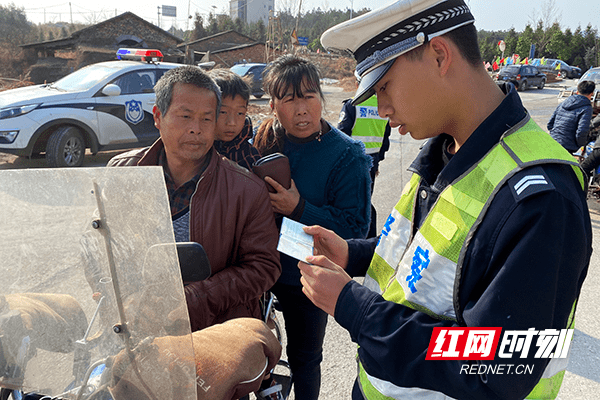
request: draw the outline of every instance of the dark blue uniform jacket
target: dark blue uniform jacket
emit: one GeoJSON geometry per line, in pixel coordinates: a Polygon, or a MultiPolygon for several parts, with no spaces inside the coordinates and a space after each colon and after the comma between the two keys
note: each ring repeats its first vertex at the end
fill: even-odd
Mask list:
{"type": "MultiPolygon", "coordinates": [[[[496,374],[468,375],[459,371],[469,361],[426,361],[425,356],[434,327],[502,327],[503,331],[552,328],[561,330],[566,327],[568,318],[586,275],[591,254],[591,225],[585,197],[579,182],[570,166],[549,164],[525,169],[514,176],[499,190],[471,243],[455,288],[455,306],[458,322],[437,320],[421,312],[390,302],[354,281],[347,284],[339,296],[335,311],[335,320],[350,332],[352,340],[359,345],[358,354],[368,374],[404,387],[419,387],[439,391],[458,399],[522,399],[530,392],[542,375],[549,359],[534,359],[534,345],[527,359],[495,357],[489,364],[533,365],[533,373],[515,374],[496,374]],[[545,176],[547,184],[530,186],[518,195],[513,186],[524,177],[532,174],[545,176]]],[[[421,188],[429,193],[426,198],[418,197],[416,223],[418,227],[442,190],[484,156],[506,130],[526,117],[526,112],[516,92],[511,88],[504,101],[478,128],[454,156],[443,156],[450,137],[442,134],[428,142],[409,169],[423,177],[421,188]]],[[[354,276],[366,273],[378,238],[367,240],[349,240],[349,273],[354,276]]],[[[356,389],[352,399],[363,399],[356,389]]]]}

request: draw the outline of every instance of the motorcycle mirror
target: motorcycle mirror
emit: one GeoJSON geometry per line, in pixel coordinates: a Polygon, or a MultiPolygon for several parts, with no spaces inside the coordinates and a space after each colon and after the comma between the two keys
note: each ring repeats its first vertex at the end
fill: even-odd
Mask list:
{"type": "Polygon", "coordinates": [[[210,277],[211,273],[210,263],[207,255],[202,245],[196,242],[178,242],[176,244],[178,256],[183,282],[195,282],[204,280],[210,277]]]}

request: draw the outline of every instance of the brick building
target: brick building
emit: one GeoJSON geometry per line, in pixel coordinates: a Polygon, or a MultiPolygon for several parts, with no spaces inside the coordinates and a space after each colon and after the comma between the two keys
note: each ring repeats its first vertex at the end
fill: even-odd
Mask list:
{"type": "MultiPolygon", "coordinates": [[[[185,43],[178,45],[179,49],[189,55],[187,56],[190,60],[193,53],[193,62],[197,63],[201,61],[214,61],[218,67],[230,67],[236,63],[247,62],[264,63],[266,58],[265,49],[265,44],[232,30],[223,32],[191,42],[185,43]]],[[[273,55],[271,50],[271,60],[273,55]]]]}
{"type": "Polygon", "coordinates": [[[130,12],[127,12],[72,33],[69,37],[50,41],[20,45],[31,57],[37,58],[38,63],[32,67],[30,75],[32,80],[36,83],[43,83],[43,81],[53,81],[83,66],[102,61],[115,60],[117,49],[123,47],[160,49],[165,57],[165,61],[176,62],[183,62],[184,54],[177,47],[183,40],[130,12]]]}

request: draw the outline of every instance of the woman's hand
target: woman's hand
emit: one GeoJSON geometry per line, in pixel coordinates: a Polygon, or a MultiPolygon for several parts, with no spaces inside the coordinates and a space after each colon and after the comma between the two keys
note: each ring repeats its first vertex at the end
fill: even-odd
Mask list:
{"type": "Polygon", "coordinates": [[[303,228],[305,233],[313,236],[314,242],[315,255],[322,255],[326,257],[334,263],[345,269],[347,268],[349,256],[348,255],[348,243],[342,238],[334,232],[317,225],[309,226],[303,228]]]}
{"type": "Polygon", "coordinates": [[[286,189],[276,181],[270,177],[265,177],[265,181],[273,187],[278,192],[269,194],[272,206],[274,211],[285,216],[290,216],[300,201],[300,195],[292,179],[290,189],[286,189]]]}

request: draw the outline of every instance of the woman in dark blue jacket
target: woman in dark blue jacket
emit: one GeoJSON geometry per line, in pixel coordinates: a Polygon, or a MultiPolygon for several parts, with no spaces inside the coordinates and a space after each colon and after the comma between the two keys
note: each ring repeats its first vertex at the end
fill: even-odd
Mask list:
{"type": "MultiPolygon", "coordinates": [[[[287,55],[279,58],[269,65],[263,80],[265,92],[269,94],[275,118],[261,125],[253,142],[263,156],[279,151],[289,158],[292,181],[291,187],[287,190],[269,178],[264,179],[278,191],[271,194],[271,203],[275,212],[306,225],[321,225],[335,232],[343,238],[365,238],[369,227],[371,182],[370,173],[371,159],[364,153],[364,144],[349,137],[321,118],[323,101],[318,70],[314,64],[297,56],[287,55]]],[[[295,399],[316,400],[319,394],[320,382],[320,363],[322,359],[322,347],[327,319],[327,314],[312,304],[302,291],[298,261],[281,253],[282,275],[272,290],[282,306],[287,336],[287,354],[294,378],[295,399]]]]}

